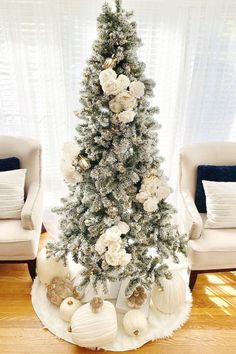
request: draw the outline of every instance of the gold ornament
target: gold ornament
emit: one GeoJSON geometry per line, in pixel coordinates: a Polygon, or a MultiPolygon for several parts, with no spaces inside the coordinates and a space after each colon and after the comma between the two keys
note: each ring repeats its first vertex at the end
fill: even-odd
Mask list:
{"type": "Polygon", "coordinates": [[[91,166],[91,165],[88,159],[85,157],[81,155],[78,155],[78,164],[81,169],[85,171],[86,170],[90,168],[91,166]]]}
{"type": "Polygon", "coordinates": [[[125,172],[125,168],[123,164],[122,163],[118,163],[117,165],[117,169],[120,173],[124,173],[125,172]]]}
{"type": "Polygon", "coordinates": [[[147,295],[145,290],[143,287],[139,286],[133,291],[132,295],[127,298],[127,303],[129,307],[134,308],[140,308],[143,304],[147,298],[147,295]]]}
{"type": "Polygon", "coordinates": [[[107,58],[102,66],[103,69],[106,69],[115,67],[117,63],[117,57],[116,59],[114,53],[111,58],[107,58]]]}
{"type": "Polygon", "coordinates": [[[107,211],[107,213],[111,218],[115,218],[118,214],[118,209],[114,206],[110,206],[107,211]]]}

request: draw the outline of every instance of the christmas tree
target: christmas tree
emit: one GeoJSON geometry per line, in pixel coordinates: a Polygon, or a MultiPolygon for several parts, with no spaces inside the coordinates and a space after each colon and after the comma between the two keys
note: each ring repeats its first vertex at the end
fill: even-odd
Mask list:
{"type": "Polygon", "coordinates": [[[149,98],[153,96],[154,82],[146,78],[144,74],[145,65],[137,59],[137,49],[142,44],[136,33],[136,24],[132,19],[132,14],[122,9],[120,0],[116,0],[116,8],[114,12],[106,3],[98,19],[98,37],[93,46],[93,53],[84,72],[80,99],[82,107],[77,115],[78,123],[74,143],[64,145],[64,159],[62,167],[65,179],[68,185],[69,193],[67,198],[62,199],[63,205],[55,210],[61,215],[61,233],[58,241],[47,243],[47,254],[67,263],[68,252],[72,255],[74,261],[81,264],[83,268],[79,290],[83,291],[90,283],[97,293],[107,293],[107,282],[128,279],[125,295],[130,297],[137,289],[141,294],[143,289],[150,290],[154,283],[161,286],[161,277],[171,278],[166,260],[171,258],[178,263],[178,253],[186,253],[186,241],[184,236],[179,234],[177,228],[172,222],[173,208],[166,200],[170,192],[167,180],[160,166],[162,159],[159,155],[157,130],[159,126],[155,119],[158,108],[150,106],[149,98]]]}

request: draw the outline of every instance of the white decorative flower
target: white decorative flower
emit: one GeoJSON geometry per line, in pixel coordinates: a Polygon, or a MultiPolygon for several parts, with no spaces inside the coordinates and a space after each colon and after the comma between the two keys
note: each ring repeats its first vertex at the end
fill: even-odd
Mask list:
{"type": "Polygon", "coordinates": [[[139,98],[143,96],[144,95],[144,91],[145,87],[143,83],[140,81],[135,81],[131,82],[131,83],[129,87],[129,90],[133,96],[134,95],[137,98],[139,98]]]}
{"type": "Polygon", "coordinates": [[[100,83],[103,87],[103,84],[110,81],[114,81],[116,79],[117,75],[115,71],[111,68],[107,68],[109,69],[106,69],[100,72],[99,77],[100,83]]]}
{"type": "Polygon", "coordinates": [[[115,97],[116,102],[117,102],[121,105],[123,110],[125,110],[132,109],[136,104],[136,100],[133,95],[129,92],[128,91],[124,91],[120,93],[115,97]]]}
{"type": "Polygon", "coordinates": [[[116,80],[119,85],[120,89],[120,92],[126,90],[130,84],[130,82],[129,78],[125,75],[122,74],[118,76],[117,80],[116,80]]]}
{"type": "Polygon", "coordinates": [[[101,236],[97,241],[95,245],[95,249],[99,254],[99,255],[103,254],[106,250],[106,246],[101,238],[101,236]]]}
{"type": "Polygon", "coordinates": [[[120,229],[122,234],[126,234],[128,233],[130,229],[129,225],[125,222],[121,221],[119,221],[119,223],[117,225],[119,229],[120,229]]]}
{"type": "Polygon", "coordinates": [[[69,183],[74,184],[78,182],[82,182],[83,178],[81,174],[77,171],[76,170],[74,166],[68,162],[64,160],[62,160],[61,164],[61,168],[63,176],[63,177],[67,183],[69,183]]]}
{"type": "Polygon", "coordinates": [[[119,265],[124,266],[126,266],[131,260],[131,256],[132,258],[131,254],[125,252],[127,251],[124,250],[122,250],[118,253],[119,257],[119,265]]]}
{"type": "Polygon", "coordinates": [[[113,252],[107,251],[105,254],[105,259],[107,263],[108,264],[112,266],[118,266],[119,264],[119,260],[118,255],[117,257],[118,252],[113,252]]]}
{"type": "Polygon", "coordinates": [[[156,198],[151,197],[149,198],[144,202],[143,207],[145,211],[149,212],[153,212],[157,210],[158,199],[156,198]]]}
{"type": "Polygon", "coordinates": [[[149,196],[147,192],[143,191],[139,192],[136,196],[136,199],[141,203],[143,203],[147,200],[149,196]]]}
{"type": "Polygon", "coordinates": [[[119,251],[121,247],[121,240],[120,238],[120,242],[111,242],[108,247],[108,250],[110,254],[115,253],[119,251]]]}
{"type": "Polygon", "coordinates": [[[106,237],[106,240],[110,242],[116,242],[120,240],[121,231],[118,226],[113,226],[109,228],[108,228],[105,233],[106,237]]]}
{"type": "Polygon", "coordinates": [[[63,153],[63,159],[67,161],[67,162],[72,164],[73,160],[78,156],[81,150],[81,149],[77,143],[73,142],[65,142],[62,149],[63,153]]]}
{"type": "Polygon", "coordinates": [[[170,187],[166,186],[161,186],[161,188],[160,186],[156,192],[156,196],[159,200],[166,199],[169,195],[171,192],[171,191],[170,187]]]}
{"type": "Polygon", "coordinates": [[[149,172],[150,175],[158,176],[158,169],[156,168],[152,168],[149,172]]]}
{"type": "Polygon", "coordinates": [[[145,183],[145,189],[147,193],[151,195],[155,194],[157,190],[161,183],[161,182],[158,177],[154,177],[150,179],[143,183],[145,183]]]}
{"type": "Polygon", "coordinates": [[[118,102],[117,102],[115,98],[113,99],[109,102],[109,106],[112,112],[116,113],[120,113],[121,112],[123,108],[121,104],[118,102]]]}
{"type": "Polygon", "coordinates": [[[124,111],[118,114],[118,118],[119,122],[124,123],[128,123],[132,121],[133,121],[135,114],[135,112],[131,110],[128,110],[124,111]]]}
{"type": "Polygon", "coordinates": [[[120,91],[120,86],[118,82],[116,81],[118,80],[115,80],[111,81],[107,81],[102,84],[102,88],[104,92],[108,95],[117,95],[120,91]]]}
{"type": "Polygon", "coordinates": [[[105,259],[107,263],[108,264],[114,266],[119,266],[117,265],[125,266],[130,262],[131,258],[131,254],[125,253],[127,252],[123,249],[118,251],[113,252],[109,249],[105,254],[105,259]]]}

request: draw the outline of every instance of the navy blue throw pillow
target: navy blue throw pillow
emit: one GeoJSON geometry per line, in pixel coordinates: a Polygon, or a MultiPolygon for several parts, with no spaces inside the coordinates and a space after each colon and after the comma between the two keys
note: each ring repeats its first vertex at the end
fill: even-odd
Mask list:
{"type": "Polygon", "coordinates": [[[204,165],[200,165],[197,169],[197,180],[195,198],[195,203],[197,208],[200,213],[205,213],[207,212],[206,207],[206,199],[204,190],[202,182],[202,180],[221,182],[236,182],[236,166],[224,166],[204,165]]]}
{"type": "Polygon", "coordinates": [[[11,170],[15,170],[20,168],[20,160],[18,158],[14,157],[12,157],[8,158],[0,159],[0,172],[8,171],[11,170]]]}

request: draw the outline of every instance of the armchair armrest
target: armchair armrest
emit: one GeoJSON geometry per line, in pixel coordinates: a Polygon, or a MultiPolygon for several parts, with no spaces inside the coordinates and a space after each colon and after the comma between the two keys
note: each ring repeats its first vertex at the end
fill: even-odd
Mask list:
{"type": "Polygon", "coordinates": [[[30,184],[27,195],[21,214],[21,223],[23,228],[27,230],[36,230],[41,229],[42,219],[42,212],[43,208],[42,203],[42,189],[39,183],[38,182],[34,182],[30,184]]]}
{"type": "Polygon", "coordinates": [[[183,225],[184,231],[184,232],[188,234],[189,239],[195,239],[200,238],[202,230],[203,230],[203,224],[202,219],[197,209],[192,196],[189,191],[180,191],[181,198],[180,203],[181,201],[181,221],[183,225]]]}

